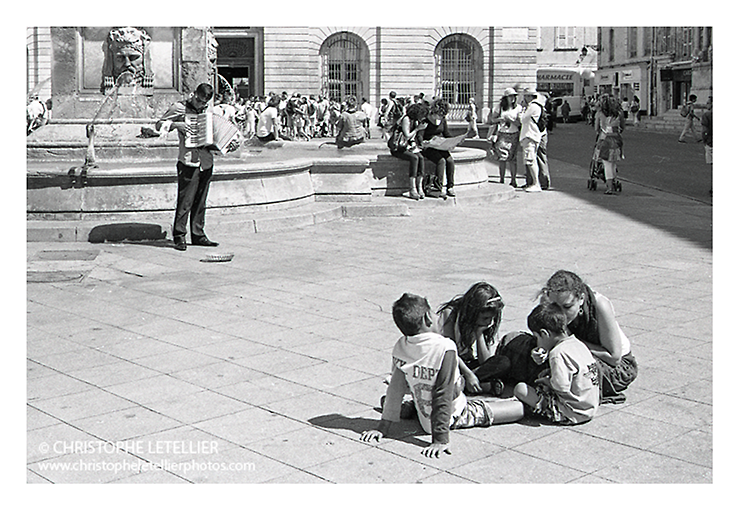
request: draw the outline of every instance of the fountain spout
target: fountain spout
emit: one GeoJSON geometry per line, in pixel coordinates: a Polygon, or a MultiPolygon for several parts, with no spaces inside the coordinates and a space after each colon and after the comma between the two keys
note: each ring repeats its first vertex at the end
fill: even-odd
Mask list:
{"type": "Polygon", "coordinates": [[[95,127],[92,122],[86,126],[86,135],[88,139],[88,144],[85,157],[84,167],[88,168],[91,167],[97,167],[96,163],[94,142],[95,140],[95,127]]]}

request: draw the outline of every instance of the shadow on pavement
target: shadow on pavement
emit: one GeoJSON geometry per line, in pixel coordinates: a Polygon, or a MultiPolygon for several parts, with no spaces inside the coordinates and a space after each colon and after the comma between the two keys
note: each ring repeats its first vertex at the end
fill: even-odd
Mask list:
{"type": "MultiPolygon", "coordinates": [[[[625,159],[619,163],[618,178],[622,181],[623,191],[618,195],[604,195],[605,184],[600,180],[596,191],[588,190],[589,168],[595,140],[594,128],[582,122],[564,125],[560,124],[549,134],[548,155],[554,190],[579,198],[599,207],[615,212],[631,220],[646,224],[687,240],[704,249],[712,250],[713,228],[712,196],[709,192],[712,188],[712,169],[705,164],[702,143],[680,144],[675,134],[641,131],[628,126],[623,134],[625,159]]],[[[519,151],[519,180],[524,168],[522,157],[519,151]]],[[[491,179],[497,182],[497,170],[491,179]]]]}
{"type": "Polygon", "coordinates": [[[119,242],[126,241],[163,241],[166,237],[166,232],[162,229],[161,225],[140,223],[130,222],[132,223],[119,223],[98,225],[91,230],[88,237],[89,243],[119,242]]]}
{"type": "MultiPolygon", "coordinates": [[[[379,425],[379,420],[364,418],[348,417],[336,413],[309,418],[308,422],[315,426],[330,429],[340,429],[347,430],[357,433],[357,438],[365,431],[374,429],[379,425]]],[[[386,438],[401,441],[421,447],[428,446],[430,443],[414,436],[419,435],[426,435],[417,420],[402,420],[398,423],[394,423],[389,434],[386,438]]]]}

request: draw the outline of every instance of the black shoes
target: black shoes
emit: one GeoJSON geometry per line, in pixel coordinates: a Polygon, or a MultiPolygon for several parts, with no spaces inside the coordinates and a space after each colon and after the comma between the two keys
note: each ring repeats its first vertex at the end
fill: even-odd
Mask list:
{"type": "MultiPolygon", "coordinates": [[[[198,237],[192,237],[192,245],[208,247],[214,247],[219,245],[219,243],[212,241],[205,236],[200,236],[198,237]]],[[[184,237],[174,237],[174,248],[179,251],[187,251],[187,245],[184,237]]]]}
{"type": "Polygon", "coordinates": [[[209,239],[205,236],[201,236],[199,237],[193,237],[192,240],[192,245],[202,246],[209,247],[214,247],[219,245],[220,244],[209,239]]]}
{"type": "Polygon", "coordinates": [[[175,237],[174,240],[174,248],[179,251],[186,251],[187,249],[187,245],[184,237],[175,237]]]}

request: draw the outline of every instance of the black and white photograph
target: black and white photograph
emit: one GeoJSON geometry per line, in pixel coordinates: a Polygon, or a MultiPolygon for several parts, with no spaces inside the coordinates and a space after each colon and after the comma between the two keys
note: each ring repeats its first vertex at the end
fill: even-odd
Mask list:
{"type": "MultiPolygon", "coordinates": [[[[648,500],[625,491],[634,485],[675,509],[708,502],[726,473],[713,472],[720,452],[713,421],[714,367],[714,285],[731,283],[729,272],[714,278],[714,228],[733,213],[714,214],[713,131],[714,86],[728,93],[714,76],[714,50],[732,29],[713,16],[570,16],[547,4],[553,15],[528,15],[524,4],[472,4],[427,6],[359,5],[336,16],[249,16],[252,4],[181,4],[184,12],[172,17],[110,11],[89,17],[28,17],[12,38],[25,36],[25,155],[25,181],[11,184],[26,270],[17,305],[13,365],[27,365],[16,381],[25,418],[25,492],[31,500],[37,485],[138,485],[171,493],[173,483],[228,487],[229,497],[243,497],[243,484],[258,486],[260,501],[283,509],[308,502],[314,487],[328,487],[329,506],[384,506],[384,493],[454,504],[466,490],[483,505],[521,505],[531,489],[554,509],[586,496],[599,506],[646,505],[648,500]],[[276,501],[275,483],[292,487],[291,503],[276,501]]],[[[730,204],[732,188],[724,184],[721,169],[714,192],[730,204]]],[[[181,494],[170,502],[188,508],[196,502],[181,494]]]]}

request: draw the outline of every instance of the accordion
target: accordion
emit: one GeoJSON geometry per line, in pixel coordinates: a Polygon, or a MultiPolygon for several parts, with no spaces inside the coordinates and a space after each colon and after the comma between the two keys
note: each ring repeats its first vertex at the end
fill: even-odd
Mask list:
{"type": "Polygon", "coordinates": [[[185,146],[188,148],[204,147],[216,149],[224,154],[238,150],[243,139],[239,128],[234,124],[225,118],[209,111],[199,114],[185,114],[185,123],[190,128],[185,138],[185,146]]]}

